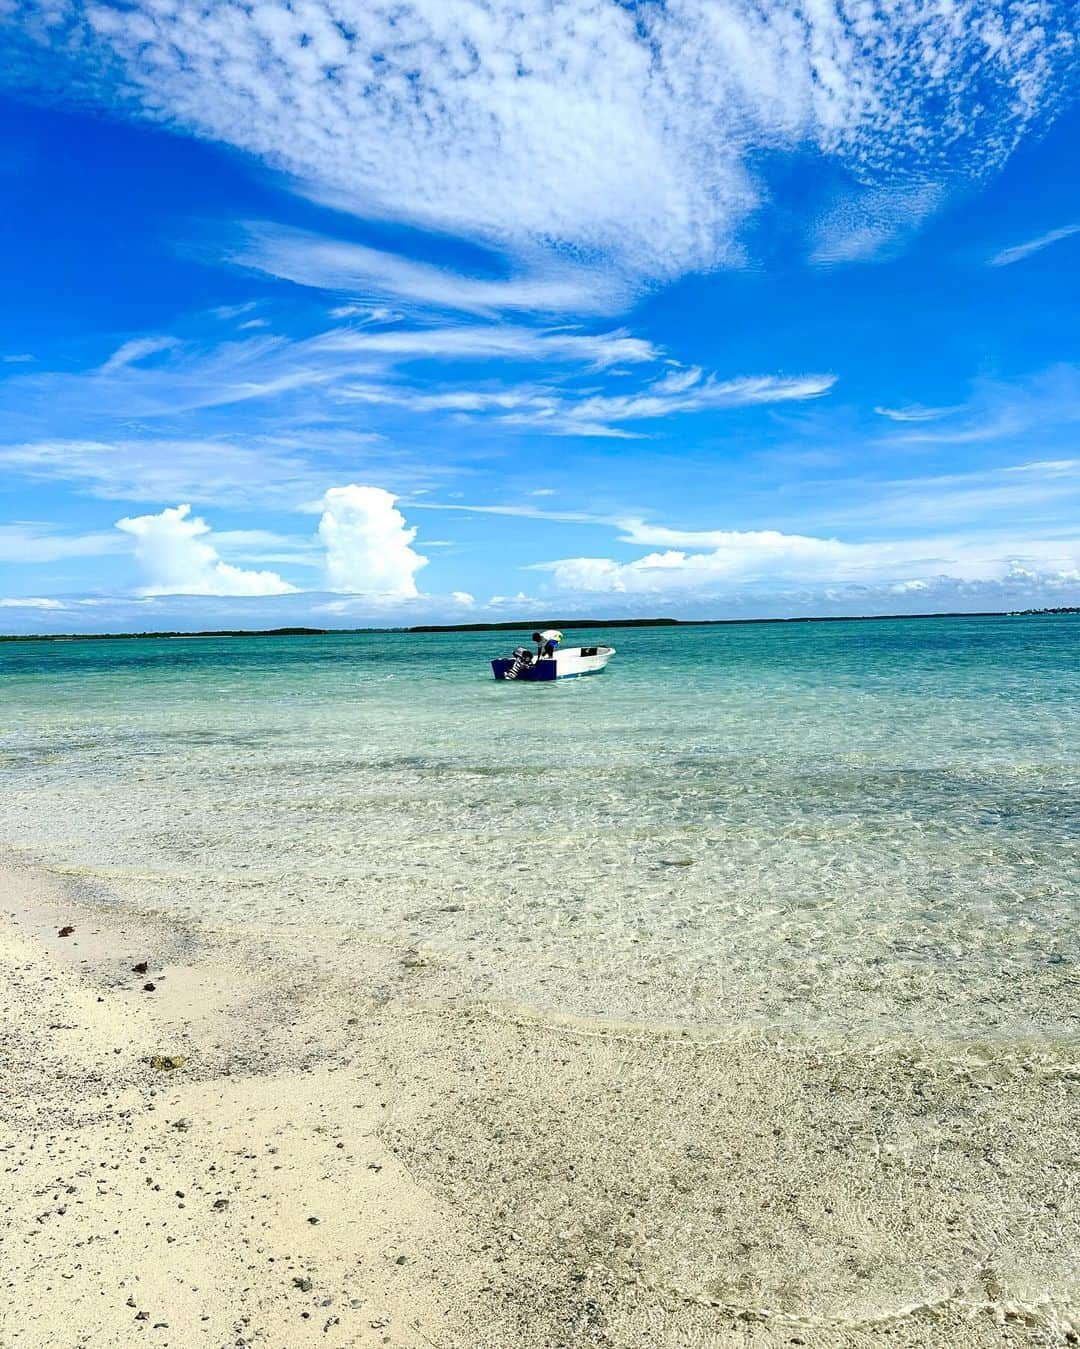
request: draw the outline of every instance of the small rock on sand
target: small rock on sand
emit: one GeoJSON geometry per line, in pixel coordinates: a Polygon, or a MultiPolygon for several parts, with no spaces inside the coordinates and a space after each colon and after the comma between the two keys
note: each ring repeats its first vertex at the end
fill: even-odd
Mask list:
{"type": "Polygon", "coordinates": [[[155,1054],[149,1060],[149,1065],[153,1068],[160,1070],[175,1070],[183,1067],[186,1062],[186,1057],[179,1055],[171,1055],[155,1054]]]}

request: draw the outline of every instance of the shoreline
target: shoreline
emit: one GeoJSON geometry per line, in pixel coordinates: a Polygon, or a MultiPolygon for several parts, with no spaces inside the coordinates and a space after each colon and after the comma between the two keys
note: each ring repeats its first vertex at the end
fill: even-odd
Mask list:
{"type": "Polygon", "coordinates": [[[491,623],[429,624],[380,628],[334,628],[284,627],[265,629],[176,630],[104,633],[0,633],[0,643],[90,641],[127,641],[131,640],[349,636],[389,634],[411,635],[526,631],[536,626],[552,626],[567,630],[708,627],[880,622],[938,619],[1058,617],[1080,615],[1080,607],[1063,606],[1058,608],[999,611],[951,611],[842,615],[793,615],[789,616],[705,619],[652,618],[503,620],[491,623]]]}
{"type": "Polygon", "coordinates": [[[1053,1344],[1080,1332],[1076,1273],[1080,1236],[1069,1200],[1077,1078],[1068,1043],[1045,1043],[1025,1062],[990,1044],[847,1043],[789,1034],[690,1036],[497,1012],[485,1007],[421,1005],[360,957],[352,980],[265,960],[251,967],[232,942],[76,902],[53,879],[0,871],[6,1062],[14,1065],[2,1095],[5,1311],[0,1340],[6,1346],[107,1344],[214,1345],[589,1346],[872,1344],[886,1328],[908,1345],[1053,1344]],[[153,1054],[182,1055],[182,1068],[152,1069],[153,1054]]]}

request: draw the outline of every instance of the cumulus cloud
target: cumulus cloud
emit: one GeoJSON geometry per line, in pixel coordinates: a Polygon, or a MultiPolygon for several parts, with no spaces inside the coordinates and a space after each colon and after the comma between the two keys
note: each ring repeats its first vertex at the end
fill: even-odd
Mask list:
{"type": "Polygon", "coordinates": [[[211,528],[200,518],[191,516],[191,505],[184,504],[153,514],[124,518],[116,522],[116,527],[135,538],[135,557],[146,573],[147,582],[139,591],[144,597],[180,594],[212,596],[261,596],[286,594],[296,590],[274,572],[246,570],[223,562],[210,538],[211,528]]]}
{"type": "Polygon", "coordinates": [[[949,583],[996,583],[1020,577],[1044,587],[1073,587],[1080,579],[1080,539],[1011,539],[1007,537],[948,536],[889,541],[855,542],[775,531],[680,531],[634,523],[626,526],[625,539],[643,543],[696,543],[704,552],[671,547],[623,563],[607,557],[577,557],[537,564],[530,569],[550,573],[556,590],[634,595],[690,594],[703,597],[730,594],[732,587],[851,584],[899,588],[898,593],[949,583]]]}
{"type": "Polygon", "coordinates": [[[812,146],[861,181],[920,181],[982,172],[1001,163],[1028,129],[1046,122],[1066,95],[1074,52],[1070,6],[1042,0],[960,0],[948,5],[912,0],[893,6],[852,5],[835,0],[800,8],[775,0],[672,0],[648,7],[611,0],[441,0],[377,0],[360,7],[322,0],[290,5],[221,0],[213,5],[13,0],[1,10],[11,28],[6,82],[100,102],[242,150],[290,174],[310,196],[370,217],[391,218],[527,251],[543,246],[606,262],[637,278],[666,278],[738,257],[736,232],[760,197],[748,164],[756,151],[812,146]]]}
{"type": "Polygon", "coordinates": [[[429,561],[411,548],[417,531],[407,526],[404,517],[395,505],[396,497],[382,488],[351,484],[329,489],[322,500],[323,511],[318,528],[318,535],[326,550],[325,570],[328,587],[332,590],[399,600],[417,596],[416,573],[429,561]]]}
{"type": "MultiPolygon", "coordinates": [[[[603,557],[576,557],[538,564],[533,568],[550,572],[558,589],[579,589],[597,592],[658,592],[682,588],[705,590],[719,581],[803,577],[810,573],[818,577],[831,576],[852,561],[852,546],[839,541],[768,531],[711,531],[698,536],[700,542],[711,544],[710,551],[693,553],[671,548],[622,563],[603,557]]],[[[634,527],[629,537],[642,542],[665,542],[686,537],[682,532],[641,525],[634,527]]]]}

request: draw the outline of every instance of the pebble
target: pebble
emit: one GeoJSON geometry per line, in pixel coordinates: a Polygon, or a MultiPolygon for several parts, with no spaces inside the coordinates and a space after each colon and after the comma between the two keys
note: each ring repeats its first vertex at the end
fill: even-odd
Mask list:
{"type": "Polygon", "coordinates": [[[58,934],[59,937],[67,937],[74,934],[75,928],[70,925],[65,925],[59,929],[58,934]]]}

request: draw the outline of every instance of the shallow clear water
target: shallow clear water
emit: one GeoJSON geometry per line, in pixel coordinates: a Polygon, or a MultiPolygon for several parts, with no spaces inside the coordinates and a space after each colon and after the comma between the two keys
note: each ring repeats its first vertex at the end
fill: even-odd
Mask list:
{"type": "Polygon", "coordinates": [[[1004,1035],[1075,1027],[1080,865],[1080,620],[1064,617],[639,629],[582,635],[620,648],[605,675],[554,685],[496,684],[486,662],[515,644],[516,633],[0,644],[0,847],[109,891],[118,901],[348,962],[359,941],[422,951],[428,963],[414,973],[423,996],[480,997],[586,1014],[702,1024],[742,1021],[1004,1035]]]}

